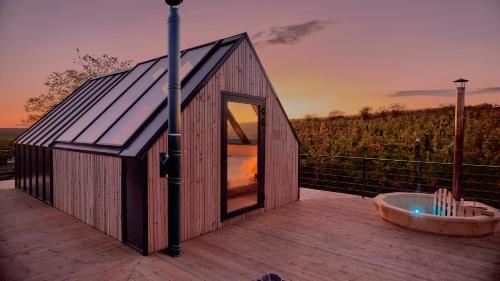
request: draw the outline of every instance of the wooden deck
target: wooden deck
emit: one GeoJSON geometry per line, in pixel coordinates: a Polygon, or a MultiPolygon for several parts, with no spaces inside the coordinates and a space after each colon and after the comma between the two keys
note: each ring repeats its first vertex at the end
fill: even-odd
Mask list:
{"type": "Polygon", "coordinates": [[[477,239],[451,238],[413,232],[385,223],[376,216],[371,200],[349,195],[302,189],[301,200],[187,242],[183,244],[184,256],[174,259],[160,253],[146,257],[74,218],[55,209],[30,196],[12,188],[13,182],[0,182],[0,280],[256,280],[265,272],[273,272],[288,280],[497,280],[500,275],[500,229],[492,236],[477,239]]]}

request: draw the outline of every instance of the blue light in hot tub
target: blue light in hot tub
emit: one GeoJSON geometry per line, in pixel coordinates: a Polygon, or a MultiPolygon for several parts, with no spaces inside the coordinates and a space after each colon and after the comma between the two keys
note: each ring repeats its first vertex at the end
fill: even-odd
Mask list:
{"type": "Polygon", "coordinates": [[[420,214],[421,210],[418,208],[413,208],[413,210],[412,210],[414,214],[418,214],[416,215],[420,214]]]}

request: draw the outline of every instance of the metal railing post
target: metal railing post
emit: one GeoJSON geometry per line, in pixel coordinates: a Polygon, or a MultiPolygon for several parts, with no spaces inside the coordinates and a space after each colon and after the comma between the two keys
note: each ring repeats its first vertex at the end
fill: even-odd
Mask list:
{"type": "Polygon", "coordinates": [[[453,176],[453,180],[452,184],[453,188],[453,196],[456,200],[460,200],[461,196],[462,184],[462,172],[463,156],[464,134],[464,119],[465,103],[464,99],[465,93],[465,86],[457,88],[457,103],[455,109],[455,140],[454,155],[453,176]]]}
{"type": "Polygon", "coordinates": [[[363,186],[362,193],[362,197],[364,197],[366,193],[366,158],[363,158],[362,163],[362,188],[363,186]]]}
{"type": "Polygon", "coordinates": [[[422,192],[421,189],[420,179],[421,177],[421,168],[422,162],[421,164],[420,145],[420,140],[418,137],[415,142],[414,151],[416,163],[416,192],[422,192]]]}

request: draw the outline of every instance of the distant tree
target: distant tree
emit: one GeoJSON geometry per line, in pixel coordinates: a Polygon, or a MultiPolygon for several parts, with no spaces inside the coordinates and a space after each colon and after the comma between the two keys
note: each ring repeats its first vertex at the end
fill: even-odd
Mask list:
{"type": "Polygon", "coordinates": [[[345,114],[346,113],[340,110],[333,110],[329,112],[328,117],[332,118],[337,117],[343,117],[345,114]]]}
{"type": "Polygon", "coordinates": [[[448,103],[446,104],[440,104],[438,108],[446,109],[449,108],[454,108],[455,106],[456,105],[452,103],[448,103]]]}
{"type": "Polygon", "coordinates": [[[319,114],[315,113],[308,113],[310,114],[306,114],[304,117],[304,119],[308,120],[315,119],[319,119],[319,114]]]}
{"type": "Polygon", "coordinates": [[[389,109],[391,113],[391,115],[395,117],[400,115],[405,112],[406,108],[406,106],[402,104],[398,103],[394,103],[389,106],[389,109]]]}
{"type": "Polygon", "coordinates": [[[53,72],[49,74],[44,85],[47,86],[47,91],[35,97],[30,98],[24,103],[24,108],[28,115],[23,122],[27,125],[34,123],[63,100],[67,96],[90,78],[122,70],[130,67],[132,60],[121,60],[117,57],[104,54],[98,56],[88,54],[82,55],[78,49],[76,49],[76,56],[72,59],[77,68],[68,69],[62,72],[53,72]]]}
{"type": "Polygon", "coordinates": [[[372,114],[372,108],[369,106],[366,106],[362,107],[359,113],[363,120],[369,119],[372,114]]]}

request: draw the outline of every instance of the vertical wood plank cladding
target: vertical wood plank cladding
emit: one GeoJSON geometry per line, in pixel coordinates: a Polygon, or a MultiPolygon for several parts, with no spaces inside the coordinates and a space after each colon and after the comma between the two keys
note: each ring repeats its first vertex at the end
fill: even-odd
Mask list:
{"type": "MultiPolygon", "coordinates": [[[[274,93],[248,43],[243,42],[221,68],[216,75],[204,88],[205,92],[199,93],[200,99],[204,96],[217,97],[217,107],[205,106],[204,110],[214,111],[214,122],[220,123],[220,91],[224,90],[249,95],[262,97],[266,99],[266,133],[265,156],[265,191],[266,195],[265,210],[270,210],[298,199],[298,161],[297,157],[298,151],[298,143],[295,138],[286,118],[281,109],[275,92],[274,93]]],[[[216,155],[220,155],[220,128],[222,124],[218,124],[217,129],[212,131],[212,139],[217,142],[214,147],[216,155]]],[[[221,225],[219,215],[220,203],[218,199],[211,199],[218,204],[211,212],[217,213],[218,226],[221,225]]],[[[219,178],[216,187],[216,196],[220,196],[220,170],[215,175],[219,178]]],[[[218,156],[216,165],[220,168],[220,158],[218,156]]],[[[187,107],[201,106],[197,104],[193,104],[187,107]]]]}
{"type": "MultiPolygon", "coordinates": [[[[183,123],[182,142],[181,237],[184,241],[218,229],[224,225],[239,221],[250,215],[261,213],[261,209],[222,222],[220,215],[221,167],[221,125],[221,91],[227,91],[266,98],[265,184],[265,199],[264,210],[269,210],[298,199],[298,144],[278,103],[277,99],[248,43],[243,42],[215,75],[200,91],[187,107],[182,112],[183,123]]],[[[149,252],[157,251],[166,247],[167,236],[166,229],[166,179],[160,179],[158,173],[158,153],[167,151],[166,131],[156,142],[148,152],[149,228],[149,252]]]]}
{"type": "Polygon", "coordinates": [[[148,168],[148,252],[152,253],[167,247],[167,190],[167,179],[159,177],[159,154],[162,152],[167,153],[167,135],[165,132],[154,144],[148,152],[147,162],[148,168]]]}
{"type": "Polygon", "coordinates": [[[122,240],[121,213],[121,159],[116,157],[69,151],[54,149],[53,154],[53,206],[75,217],[109,235],[121,241],[122,240]]]}

